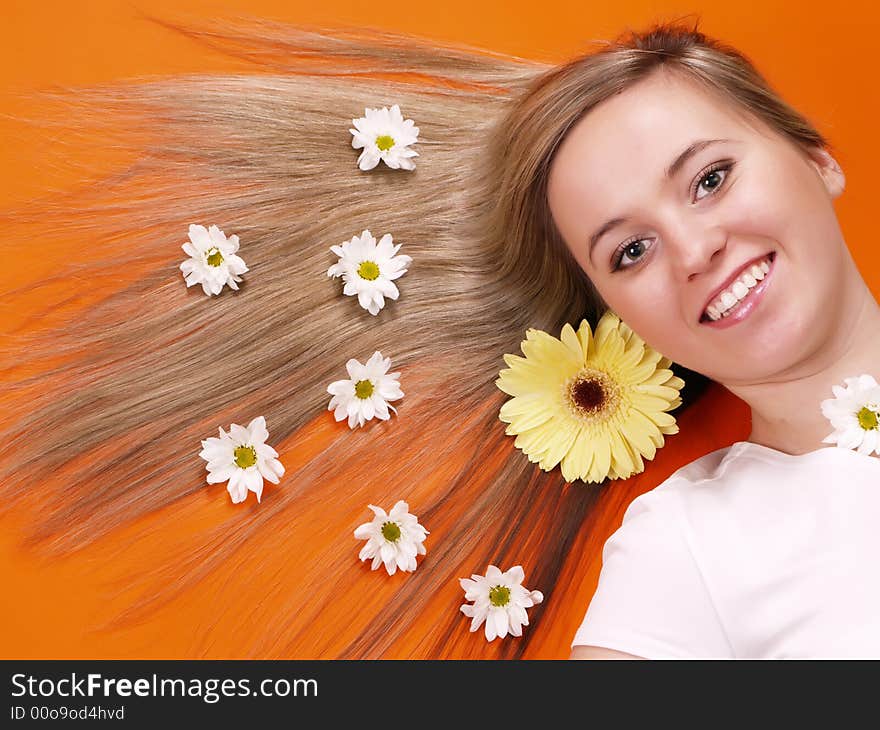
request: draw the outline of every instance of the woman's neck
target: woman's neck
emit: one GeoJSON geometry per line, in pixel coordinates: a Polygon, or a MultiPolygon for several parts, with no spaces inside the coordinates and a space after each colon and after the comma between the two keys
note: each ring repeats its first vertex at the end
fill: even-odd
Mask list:
{"type": "Polygon", "coordinates": [[[752,430],[748,440],[789,454],[801,454],[821,448],[823,439],[834,430],[821,411],[820,402],[833,396],[830,386],[843,383],[845,378],[868,374],[880,381],[880,308],[866,287],[839,332],[840,336],[834,345],[816,354],[809,365],[805,365],[799,373],[783,380],[727,388],[750,405],[752,416],[752,430]]]}

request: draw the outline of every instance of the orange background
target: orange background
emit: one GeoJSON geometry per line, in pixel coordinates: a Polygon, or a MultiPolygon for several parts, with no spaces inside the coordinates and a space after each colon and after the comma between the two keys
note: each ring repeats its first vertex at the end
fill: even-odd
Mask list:
{"type": "MultiPolygon", "coordinates": [[[[560,61],[586,48],[592,39],[611,38],[622,29],[696,13],[703,30],[742,49],[788,101],[805,113],[831,141],[847,177],[847,191],[836,204],[844,234],[871,288],[880,292],[880,252],[869,218],[880,159],[875,129],[880,105],[873,38],[880,32],[880,12],[874,4],[836,3],[833,11],[819,2],[677,3],[628,0],[612,3],[447,0],[444,4],[393,0],[303,2],[299,0],[156,1],[133,4],[100,0],[78,2],[6,0],[3,5],[4,37],[0,52],[3,94],[0,122],[0,206],[5,208],[51,190],[72,187],[79,181],[77,150],[64,146],[64,139],[31,130],[21,120],[33,107],[20,93],[54,84],[73,85],[141,76],[210,71],[251,71],[255,68],[144,20],[137,11],[179,20],[250,15],[292,22],[362,24],[477,45],[521,56],[560,61]]],[[[240,600],[235,610],[217,611],[230,591],[249,593],[259,605],[269,580],[296,582],[301,563],[291,564],[286,575],[261,576],[258,570],[248,571],[248,558],[154,613],[118,629],[102,625],[127,604],[130,574],[150,571],[173,536],[150,533],[151,518],[117,532],[70,557],[47,559],[22,548],[19,539],[29,515],[16,511],[0,519],[0,557],[6,609],[0,627],[0,653],[5,658],[233,657],[271,655],[270,639],[257,648],[237,642],[237,630],[253,616],[240,600]]],[[[683,416],[682,433],[663,449],[645,475],[621,492],[617,512],[582,536],[565,568],[566,590],[556,592],[526,655],[532,658],[564,658],[596,583],[602,542],[618,524],[629,498],[652,487],[685,461],[747,434],[744,406],[717,390],[683,416]]],[[[42,279],[58,267],[62,253],[41,248],[31,229],[27,237],[5,233],[0,328],[5,336],[27,322],[38,302],[8,295],[16,287],[42,279]]],[[[172,507],[181,536],[222,521],[234,507],[209,490],[172,507]]],[[[319,417],[306,433],[297,435],[296,448],[278,448],[287,468],[315,453],[334,429],[319,417]]],[[[405,577],[364,571],[362,589],[386,600],[405,577]]],[[[314,631],[330,631],[346,614],[316,616],[314,631]]],[[[371,517],[365,508],[363,514],[339,516],[340,529],[348,530],[371,517]]],[[[268,538],[253,550],[291,549],[268,538]]],[[[459,586],[438,589],[455,605],[459,586]]],[[[70,241],[70,249],[88,253],[88,242],[70,241]]],[[[475,645],[486,644],[481,631],[471,636],[475,645]]],[[[269,598],[259,611],[279,609],[269,598]]],[[[112,168],[113,159],[87,161],[112,168]]],[[[416,655],[399,648],[394,656],[416,655]]],[[[360,546],[352,539],[353,556],[360,546]]]]}

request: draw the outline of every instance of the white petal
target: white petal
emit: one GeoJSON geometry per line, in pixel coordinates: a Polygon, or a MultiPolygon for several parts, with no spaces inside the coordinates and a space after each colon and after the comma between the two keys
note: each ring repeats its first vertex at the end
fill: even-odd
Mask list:
{"type": "Polygon", "coordinates": [[[878,431],[874,429],[866,431],[861,444],[858,450],[860,453],[867,454],[871,454],[876,448],[878,440],[878,431]]]}
{"type": "Polygon", "coordinates": [[[238,424],[231,424],[229,433],[233,441],[238,445],[244,445],[249,443],[250,439],[250,434],[246,428],[238,424]]]}
{"type": "Polygon", "coordinates": [[[343,294],[347,296],[355,296],[358,292],[358,288],[355,282],[351,281],[346,281],[343,290],[343,294]]]}
{"type": "Polygon", "coordinates": [[[246,498],[247,492],[247,486],[244,479],[243,473],[241,469],[237,469],[230,479],[227,489],[232,499],[233,503],[240,503],[246,498]]]}
{"type": "Polygon", "coordinates": [[[189,238],[199,251],[204,251],[211,247],[212,243],[208,231],[204,226],[195,224],[190,224],[188,231],[189,238]]]}
{"type": "Polygon", "coordinates": [[[357,293],[359,305],[364,309],[370,310],[372,303],[372,297],[370,291],[363,289],[357,293]]]}
{"type": "Polygon", "coordinates": [[[521,584],[524,579],[524,572],[522,566],[517,565],[512,567],[507,571],[503,575],[509,580],[517,584],[521,584]]]}
{"type": "Polygon", "coordinates": [[[502,638],[507,634],[509,625],[509,618],[506,610],[497,608],[489,612],[489,620],[494,620],[496,634],[502,638]]]}
{"type": "Polygon", "coordinates": [[[494,620],[491,613],[485,617],[485,628],[484,630],[486,639],[491,642],[496,638],[497,634],[494,620]]]}
{"type": "Polygon", "coordinates": [[[253,467],[244,470],[245,482],[249,490],[255,492],[262,488],[263,480],[261,473],[257,468],[253,467]]]}
{"type": "Polygon", "coordinates": [[[207,483],[212,484],[221,483],[230,480],[233,474],[238,471],[238,467],[234,466],[227,466],[227,467],[209,472],[207,476],[207,483]]]}
{"type": "Polygon", "coordinates": [[[363,379],[363,367],[357,359],[351,358],[346,363],[346,369],[350,378],[353,383],[363,379]]]}
{"type": "Polygon", "coordinates": [[[842,433],[838,439],[838,445],[843,448],[850,449],[854,449],[861,443],[864,432],[860,429],[854,428],[842,433]]]}
{"type": "Polygon", "coordinates": [[[273,462],[277,463],[280,467],[280,463],[273,459],[271,461],[258,459],[257,464],[257,468],[262,477],[275,484],[278,484],[280,480],[280,475],[275,470],[273,462]]]}
{"type": "Polygon", "coordinates": [[[252,443],[257,441],[261,443],[265,441],[268,437],[268,431],[266,425],[266,421],[265,417],[261,415],[256,417],[248,424],[247,429],[250,435],[252,443]]]}
{"type": "Polygon", "coordinates": [[[485,575],[486,579],[491,582],[496,582],[501,581],[503,576],[499,568],[494,565],[489,565],[485,575]]]}
{"type": "Polygon", "coordinates": [[[394,505],[391,510],[389,514],[392,519],[398,519],[404,517],[408,513],[409,509],[407,501],[402,500],[398,500],[394,505]]]}
{"type": "Polygon", "coordinates": [[[361,170],[366,171],[373,169],[377,166],[380,160],[380,156],[377,150],[368,146],[366,146],[358,159],[358,166],[361,170]]]}

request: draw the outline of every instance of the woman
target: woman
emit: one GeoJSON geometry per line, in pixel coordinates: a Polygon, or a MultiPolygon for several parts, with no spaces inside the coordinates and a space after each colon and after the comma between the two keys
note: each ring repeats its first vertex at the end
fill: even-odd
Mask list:
{"type": "MultiPolygon", "coordinates": [[[[755,408],[754,445],[788,464],[823,436],[821,418],[794,408],[846,376],[872,371],[873,353],[845,347],[831,325],[858,310],[865,333],[876,327],[876,308],[845,254],[829,202],[843,184],[818,132],[774,94],[739,53],[686,27],[670,24],[625,36],[601,50],[557,67],[385,35],[335,37],[264,27],[255,37],[233,32],[220,39],[228,50],[258,58],[277,71],[273,76],[176,80],[90,93],[107,120],[143,134],[144,154],[135,166],[102,189],[112,200],[98,220],[107,257],[82,272],[118,271],[121,240],[127,264],[143,264],[145,275],[48,338],[27,341],[29,360],[65,351],[70,359],[25,384],[4,437],[11,460],[0,471],[6,503],[41,504],[33,536],[54,548],[83,548],[147,520],[158,538],[147,553],[153,573],[123,618],[140,618],[184,589],[223,576],[230,587],[215,604],[236,617],[222,655],[325,657],[520,657],[541,637],[543,613],[561,605],[596,525],[627,483],[566,484],[558,470],[542,472],[512,448],[497,417],[502,398],[495,385],[501,354],[514,351],[527,327],[558,332],[564,323],[596,318],[608,305],[663,354],[728,386],[755,408]],[[264,415],[284,461],[288,472],[259,505],[183,535],[173,533],[178,516],[161,510],[205,494],[204,471],[191,447],[223,425],[264,415]],[[401,298],[376,316],[349,305],[325,276],[329,247],[368,227],[393,232],[414,264],[401,283],[401,298]],[[546,599],[529,611],[530,627],[517,642],[477,643],[458,613],[457,577],[519,562],[546,599]],[[375,349],[392,356],[407,393],[394,419],[360,430],[326,429],[327,386],[350,356],[364,359],[375,349]],[[431,533],[426,554],[414,573],[383,584],[353,557],[351,533],[368,502],[388,505],[404,497],[431,533]],[[194,218],[238,234],[250,269],[238,293],[208,298],[182,287],[170,241],[194,218]],[[332,109],[345,109],[344,117],[395,102],[421,127],[417,169],[358,174],[332,109]],[[708,323],[701,321],[710,298],[746,263],[766,260],[769,270],[763,299],[708,323]],[[706,146],[664,184],[662,171],[682,149],[709,134],[740,140],[723,148],[726,169],[706,173],[727,205],[685,197],[697,166],[722,158],[706,146]],[[609,229],[589,250],[584,244],[610,216],[626,215],[638,230],[609,229]],[[795,191],[772,186],[755,171],[794,173],[795,191]],[[354,71],[418,73],[392,81],[359,78],[354,71]],[[819,248],[828,265],[814,273],[804,263],[819,248]],[[743,332],[755,337],[761,355],[745,357],[743,332]],[[830,341],[837,357],[820,363],[815,348],[830,341]],[[242,572],[242,555],[257,553],[260,570],[242,572]],[[721,176],[729,173],[738,197],[726,195],[721,176]],[[314,52],[335,63],[316,67],[307,62],[314,52]],[[356,614],[339,597],[358,597],[356,614]],[[833,285],[853,287],[824,300],[833,285]],[[802,295],[798,306],[776,301],[802,295]],[[797,412],[797,427],[781,428],[797,412]]],[[[572,650],[649,656],[747,653],[753,647],[721,642],[724,625],[694,579],[684,599],[696,598],[684,628],[668,588],[649,579],[679,580],[694,558],[684,548],[684,518],[669,520],[687,470],[637,503],[611,541],[598,592],[572,650]],[[643,616],[625,613],[634,595],[658,610],[637,636],[643,616]],[[645,562],[646,543],[662,565],[645,562]],[[640,578],[629,595],[620,586],[640,578]]],[[[203,628],[189,654],[208,655],[217,641],[203,628]]],[[[870,471],[877,461],[841,451],[839,461],[870,471]]],[[[778,635],[779,624],[763,623],[763,637],[778,635]]],[[[772,541],[772,523],[757,526],[772,541]]],[[[22,360],[22,341],[8,355],[22,360]]],[[[720,553],[738,555],[728,541],[720,553]]],[[[740,580],[740,598],[752,596],[740,580]]]]}
{"type": "Polygon", "coordinates": [[[821,447],[831,428],[819,405],[846,377],[880,370],[880,311],[848,252],[831,202],[844,191],[844,173],[825,147],[794,129],[772,124],[672,66],[651,74],[590,112],[569,133],[557,152],[549,176],[548,196],[554,220],[567,246],[609,307],[653,345],[678,362],[723,384],[751,407],[752,430],[748,440],[700,458],[630,505],[622,527],[606,545],[600,586],[575,640],[573,657],[621,656],[589,647],[594,644],[652,656],[877,656],[880,652],[877,612],[880,585],[866,565],[880,548],[873,522],[862,517],[879,507],[880,459],[848,450],[821,447]],[[605,219],[630,218],[611,228],[605,219]]]}

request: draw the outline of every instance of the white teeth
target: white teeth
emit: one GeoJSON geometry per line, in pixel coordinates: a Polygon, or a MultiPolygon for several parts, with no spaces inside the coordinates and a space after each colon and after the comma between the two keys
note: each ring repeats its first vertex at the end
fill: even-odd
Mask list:
{"type": "Polygon", "coordinates": [[[731,310],[739,303],[758,282],[764,279],[770,268],[769,260],[765,259],[758,264],[754,264],[742,274],[740,278],[736,281],[705,309],[705,314],[710,320],[715,321],[730,314],[731,310]]]}

